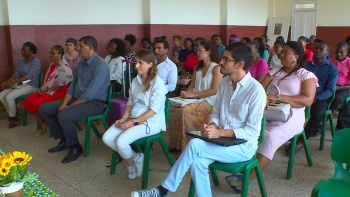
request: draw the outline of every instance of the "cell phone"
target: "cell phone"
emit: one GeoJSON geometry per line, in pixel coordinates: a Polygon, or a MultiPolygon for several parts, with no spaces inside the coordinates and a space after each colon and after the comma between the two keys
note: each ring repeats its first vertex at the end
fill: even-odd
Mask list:
{"type": "Polygon", "coordinates": [[[23,82],[17,82],[18,87],[19,86],[23,84],[23,82]]]}
{"type": "Polygon", "coordinates": [[[199,97],[187,97],[189,98],[185,98],[188,99],[199,99],[199,97]]]}

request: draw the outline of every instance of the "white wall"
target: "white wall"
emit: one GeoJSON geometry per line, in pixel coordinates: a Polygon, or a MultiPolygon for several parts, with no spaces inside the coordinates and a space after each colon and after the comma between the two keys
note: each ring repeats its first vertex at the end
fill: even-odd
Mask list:
{"type": "Polygon", "coordinates": [[[7,6],[7,2],[5,1],[1,1],[0,4],[0,25],[8,25],[8,17],[7,6]]]}
{"type": "Polygon", "coordinates": [[[317,17],[317,26],[350,26],[350,0],[318,0],[317,17]]]}
{"type": "Polygon", "coordinates": [[[253,26],[266,26],[267,24],[268,12],[269,5],[268,4],[268,0],[228,0],[227,3],[228,3],[227,18],[227,25],[232,25],[253,26]]]}
{"type": "Polygon", "coordinates": [[[143,0],[67,0],[7,0],[10,20],[10,25],[54,25],[87,24],[143,24],[143,0]]]}

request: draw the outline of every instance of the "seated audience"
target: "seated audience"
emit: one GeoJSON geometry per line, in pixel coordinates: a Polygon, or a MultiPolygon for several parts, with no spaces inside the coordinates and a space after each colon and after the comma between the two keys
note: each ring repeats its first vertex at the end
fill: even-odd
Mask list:
{"type": "Polygon", "coordinates": [[[186,173],[189,170],[196,189],[197,196],[202,197],[207,197],[212,196],[208,171],[208,166],[212,163],[216,161],[227,163],[242,162],[250,159],[255,155],[258,144],[258,138],[260,134],[262,116],[265,105],[266,95],[264,89],[257,81],[253,79],[248,71],[251,59],[251,50],[246,44],[240,43],[233,43],[228,45],[222,59],[221,73],[229,76],[223,79],[217,93],[217,98],[215,102],[209,123],[209,125],[204,124],[202,130],[202,135],[209,138],[224,137],[235,137],[240,139],[244,139],[248,142],[239,145],[224,147],[198,139],[192,139],[189,143],[180,157],[171,169],[164,182],[156,188],[140,191],[133,191],[130,196],[135,197],[147,196],[150,197],[162,197],[167,195],[168,191],[175,192],[186,173]],[[227,109],[233,109],[232,113],[227,109]]]}
{"type": "Polygon", "coordinates": [[[218,34],[214,34],[211,38],[211,40],[217,48],[219,50],[221,57],[225,51],[225,47],[226,46],[222,45],[222,36],[218,34]]]}
{"type": "MultiPolygon", "coordinates": [[[[136,62],[135,59],[135,51],[132,50],[132,48],[136,42],[137,40],[135,36],[136,35],[130,34],[126,34],[124,39],[124,43],[125,53],[124,58],[127,60],[131,60],[132,62],[131,66],[130,64],[131,70],[131,74],[133,71],[133,69],[136,62]]],[[[128,67],[125,68],[128,69],[128,67]]]]}
{"type": "Polygon", "coordinates": [[[335,98],[330,107],[331,111],[334,112],[342,101],[342,100],[346,99],[349,93],[350,85],[350,59],[347,55],[348,49],[348,44],[343,41],[336,44],[335,58],[330,59],[329,62],[330,62],[336,66],[338,70],[338,77],[336,85],[336,89],[335,98]]]}
{"type": "MultiPolygon", "coordinates": [[[[277,85],[280,89],[280,95],[275,88],[267,96],[267,105],[281,102],[290,104],[292,108],[293,114],[287,122],[271,121],[267,121],[264,136],[264,140],[258,148],[256,156],[259,162],[261,170],[263,170],[270,164],[277,149],[285,143],[303,130],[305,120],[304,115],[304,108],[311,105],[315,96],[317,81],[317,77],[312,73],[303,68],[307,58],[304,54],[304,48],[294,40],[286,43],[280,56],[283,67],[272,69],[262,82],[262,85],[265,90],[272,85],[277,85]]],[[[242,192],[241,191],[243,175],[239,174],[235,174],[225,178],[226,182],[230,185],[232,189],[238,193],[242,192]]],[[[255,180],[256,175],[253,169],[250,173],[250,181],[255,180]]]]}
{"type": "Polygon", "coordinates": [[[77,45],[77,40],[73,38],[68,38],[66,41],[66,45],[67,53],[63,55],[65,56],[63,57],[69,65],[70,69],[71,68],[73,75],[75,74],[76,67],[79,62],[81,59],[79,55],[77,49],[76,51],[77,45]]]}
{"type": "Polygon", "coordinates": [[[269,57],[269,53],[265,48],[265,43],[264,43],[262,38],[261,37],[258,37],[254,38],[254,41],[258,43],[258,50],[257,57],[261,58],[267,62],[268,62],[269,57]]]}
{"type": "Polygon", "coordinates": [[[172,53],[173,57],[172,60],[176,65],[178,68],[180,65],[180,63],[179,58],[180,54],[183,49],[183,47],[181,43],[182,42],[182,38],[181,35],[177,35],[173,36],[173,43],[174,45],[172,49],[172,53]]]}
{"type": "Polygon", "coordinates": [[[267,62],[258,56],[258,49],[259,45],[256,41],[252,41],[250,42],[249,43],[249,47],[251,48],[252,56],[251,64],[249,67],[249,71],[252,77],[256,79],[257,81],[261,82],[269,71],[269,68],[267,62]]]}
{"type": "Polygon", "coordinates": [[[234,34],[232,34],[229,39],[229,44],[235,42],[239,42],[240,41],[238,37],[234,34]]]}
{"type": "Polygon", "coordinates": [[[241,38],[240,42],[244,43],[248,43],[252,40],[248,37],[244,37],[242,38],[241,38]]]}
{"type": "Polygon", "coordinates": [[[31,42],[27,42],[23,44],[21,51],[22,57],[19,61],[16,69],[13,75],[6,81],[1,84],[3,90],[0,94],[0,99],[6,110],[9,116],[9,123],[8,128],[14,128],[23,115],[17,112],[16,111],[16,104],[15,99],[21,96],[25,95],[29,95],[34,93],[38,91],[40,80],[41,65],[39,60],[32,55],[37,53],[37,49],[35,45],[31,42]],[[28,80],[32,80],[21,88],[12,88],[16,83],[19,85],[23,83],[23,82],[28,80]]]}
{"type": "Polygon", "coordinates": [[[184,39],[184,49],[182,50],[181,51],[179,55],[179,60],[182,65],[188,55],[194,52],[193,49],[193,42],[192,38],[188,38],[188,37],[184,39]]]}
{"type": "Polygon", "coordinates": [[[38,109],[41,104],[61,99],[63,99],[65,95],[70,82],[72,81],[72,71],[69,65],[63,57],[64,53],[63,47],[59,45],[56,45],[51,48],[50,55],[50,59],[52,62],[48,69],[45,77],[43,83],[38,92],[33,94],[24,100],[23,105],[26,110],[31,113],[35,116],[41,128],[40,135],[42,135],[46,133],[47,126],[44,120],[39,116],[38,109]]]}
{"type": "Polygon", "coordinates": [[[166,54],[167,54],[169,47],[167,40],[160,38],[159,38],[154,41],[154,53],[157,59],[158,76],[163,79],[163,80],[168,92],[174,91],[177,83],[178,74],[176,65],[170,60],[166,54]]]}
{"type": "Polygon", "coordinates": [[[350,36],[348,36],[345,41],[346,41],[349,47],[348,50],[347,56],[350,57],[350,36]]]}
{"type": "Polygon", "coordinates": [[[151,51],[142,48],[136,55],[136,65],[137,77],[134,78],[130,89],[130,96],[128,100],[127,106],[121,119],[117,120],[103,135],[103,140],[106,145],[118,152],[121,157],[125,160],[129,179],[133,179],[142,176],[144,157],[143,153],[137,153],[131,149],[130,144],[139,139],[142,138],[154,135],[166,130],[164,107],[167,91],[161,78],[157,74],[157,70],[156,59],[154,55],[151,51]]]}
{"type": "Polygon", "coordinates": [[[314,43],[313,43],[316,38],[316,36],[315,35],[311,35],[306,46],[305,45],[305,49],[310,50],[312,53],[314,50],[314,43]]]}
{"type": "Polygon", "coordinates": [[[195,71],[190,85],[187,91],[182,91],[179,95],[183,98],[201,98],[198,102],[191,104],[181,108],[171,107],[170,120],[168,124],[168,129],[170,137],[169,149],[175,151],[180,151],[184,149],[189,140],[186,134],[189,131],[200,130],[201,126],[208,121],[212,111],[212,107],[215,101],[217,91],[223,76],[220,72],[220,67],[218,64],[220,60],[220,54],[214,45],[209,41],[202,41],[198,47],[198,58],[201,62],[195,66],[194,71],[195,71]]]}
{"type": "Polygon", "coordinates": [[[313,52],[305,48],[307,43],[308,43],[308,38],[304,36],[300,36],[298,39],[298,43],[300,43],[304,48],[304,53],[307,57],[307,62],[309,62],[313,60],[313,52]]]}
{"type": "Polygon", "coordinates": [[[151,40],[148,38],[144,38],[141,40],[142,48],[150,50],[152,50],[151,40]]]}
{"type": "Polygon", "coordinates": [[[270,47],[267,43],[269,40],[267,35],[261,35],[261,39],[262,37],[264,45],[265,47],[265,51],[266,49],[269,53],[270,50],[270,47]]]}
{"type": "MultiPolygon", "coordinates": [[[[309,139],[313,134],[317,135],[321,132],[318,128],[324,114],[328,107],[329,100],[332,96],[334,92],[338,76],[338,72],[336,67],[325,58],[329,55],[330,49],[330,44],[322,42],[315,45],[314,56],[313,61],[307,63],[305,68],[317,76],[319,85],[316,89],[316,95],[311,107],[310,117],[304,128],[306,134],[306,138],[309,139]]],[[[299,138],[297,144],[297,149],[303,146],[303,143],[301,142],[301,138],[299,138]]],[[[290,148],[290,144],[285,148],[287,153],[289,155],[290,148]]]]}
{"type": "MultiPolygon", "coordinates": [[[[273,55],[277,55],[276,54],[274,50],[274,47],[272,47],[269,52],[269,55],[270,59],[273,55]]],[[[276,36],[275,42],[278,41],[278,40],[283,42],[284,44],[285,42],[283,36],[278,36],[277,38],[276,36]]]]}
{"type": "Polygon", "coordinates": [[[125,69],[122,62],[124,59],[123,55],[125,54],[125,49],[123,40],[116,38],[114,38],[110,40],[108,45],[107,46],[107,50],[108,54],[105,59],[105,60],[109,67],[110,71],[110,81],[114,92],[119,92],[123,87],[123,76],[125,69]]]}
{"type": "Polygon", "coordinates": [[[274,44],[274,53],[275,53],[272,57],[270,61],[270,68],[281,68],[282,66],[281,61],[279,57],[282,51],[283,47],[285,43],[281,40],[276,40],[274,44]]]}
{"type": "Polygon", "coordinates": [[[104,109],[104,104],[108,97],[110,83],[109,68],[105,60],[96,53],[97,47],[97,42],[95,38],[91,36],[85,36],[79,39],[79,47],[78,52],[82,59],[79,63],[76,69],[76,73],[63,99],[42,104],[39,108],[39,113],[42,118],[47,124],[55,140],[60,139],[59,144],[55,147],[48,150],[48,152],[53,153],[62,151],[67,147],[71,148],[68,154],[62,161],[62,163],[66,163],[74,161],[83,153],[83,149],[79,142],[75,122],[85,118],[103,113],[104,109]]]}

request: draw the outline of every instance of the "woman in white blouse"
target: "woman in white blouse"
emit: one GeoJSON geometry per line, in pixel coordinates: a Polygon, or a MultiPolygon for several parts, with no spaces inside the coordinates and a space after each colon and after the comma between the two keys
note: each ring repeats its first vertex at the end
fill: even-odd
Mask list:
{"type": "Polygon", "coordinates": [[[166,129],[164,108],[167,90],[162,79],[157,74],[157,67],[156,58],[150,50],[142,49],[136,55],[136,65],[135,67],[138,75],[133,80],[130,90],[130,96],[128,100],[127,106],[121,119],[115,121],[115,125],[113,125],[104,133],[103,138],[104,143],[111,148],[119,153],[119,154],[126,162],[129,180],[142,175],[143,163],[144,157],[143,153],[137,153],[132,150],[130,144],[138,139],[157,134],[166,129]]]}
{"type": "Polygon", "coordinates": [[[125,69],[122,62],[124,59],[123,55],[125,54],[125,49],[123,40],[116,38],[114,38],[110,40],[108,45],[107,46],[108,55],[105,59],[110,68],[110,76],[111,84],[113,88],[114,92],[119,92],[122,88],[123,73],[125,69]]]}

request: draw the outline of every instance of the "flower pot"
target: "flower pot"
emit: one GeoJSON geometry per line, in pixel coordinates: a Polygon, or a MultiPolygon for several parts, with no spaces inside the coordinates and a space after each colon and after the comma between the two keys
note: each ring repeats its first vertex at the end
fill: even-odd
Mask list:
{"type": "Polygon", "coordinates": [[[10,186],[6,187],[0,187],[0,196],[11,197],[23,197],[23,183],[12,183],[10,186]]]}

